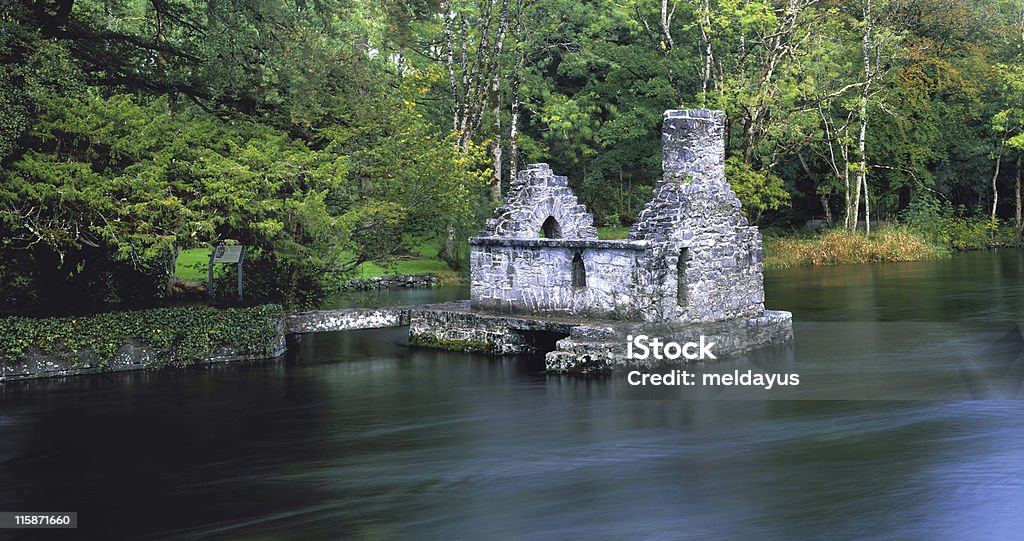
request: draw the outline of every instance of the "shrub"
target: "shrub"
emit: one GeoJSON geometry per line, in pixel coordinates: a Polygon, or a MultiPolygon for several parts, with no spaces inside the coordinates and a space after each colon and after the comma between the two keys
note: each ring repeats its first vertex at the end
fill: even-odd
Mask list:
{"type": "Polygon", "coordinates": [[[924,238],[929,243],[944,249],[967,250],[985,249],[994,246],[1012,246],[1018,243],[1016,231],[1010,225],[989,217],[970,216],[962,206],[955,209],[947,202],[941,203],[931,194],[925,193],[914,199],[911,203],[900,215],[901,222],[924,238]]]}
{"type": "Polygon", "coordinates": [[[1015,246],[1018,242],[1016,233],[1012,226],[1002,223],[999,219],[981,218],[975,218],[960,216],[952,216],[945,219],[942,228],[942,239],[949,246],[957,250],[971,250],[984,249],[996,246],[1015,246]]]}
{"type": "Polygon", "coordinates": [[[934,245],[945,245],[947,241],[943,240],[943,228],[945,219],[952,215],[952,209],[949,203],[941,203],[931,194],[926,192],[914,198],[908,206],[899,215],[901,222],[919,234],[928,242],[934,245]]]}

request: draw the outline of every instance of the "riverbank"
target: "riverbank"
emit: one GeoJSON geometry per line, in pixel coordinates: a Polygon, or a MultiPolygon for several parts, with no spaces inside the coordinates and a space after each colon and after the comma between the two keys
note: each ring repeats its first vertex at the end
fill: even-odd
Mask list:
{"type": "Polygon", "coordinates": [[[838,265],[847,264],[924,261],[947,257],[953,253],[959,252],[1018,246],[1015,232],[1009,226],[977,226],[974,222],[960,221],[967,225],[946,228],[929,236],[914,228],[903,226],[884,226],[868,235],[862,231],[830,230],[818,233],[776,234],[769,232],[763,233],[764,268],[787,268],[800,266],[838,265]]]}

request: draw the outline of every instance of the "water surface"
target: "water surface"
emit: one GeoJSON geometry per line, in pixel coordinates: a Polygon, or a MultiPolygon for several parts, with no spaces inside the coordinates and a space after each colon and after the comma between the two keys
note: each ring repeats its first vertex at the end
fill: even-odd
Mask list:
{"type": "MultiPolygon", "coordinates": [[[[78,511],[80,530],[25,538],[142,539],[759,539],[1015,539],[1024,529],[1024,402],[1018,400],[624,400],[620,379],[546,376],[539,357],[496,358],[407,348],[403,329],[309,335],[284,361],[164,372],[125,373],[0,385],[0,510],[78,511]]],[[[766,275],[768,306],[795,312],[798,342],[782,361],[807,374],[867,362],[888,345],[913,343],[913,337],[876,322],[928,322],[998,329],[1020,319],[1024,296],[1024,255],[1018,251],[964,254],[937,262],[772,271],[766,275]],[[839,328],[854,321],[841,343],[823,337],[821,329],[839,328]]],[[[933,351],[915,347],[899,351],[891,369],[952,382],[973,377],[1003,391],[1014,383],[1016,364],[962,368],[933,351]]],[[[393,303],[445,300],[459,291],[386,293],[393,303]]],[[[976,390],[949,396],[985,397],[976,390]]]]}

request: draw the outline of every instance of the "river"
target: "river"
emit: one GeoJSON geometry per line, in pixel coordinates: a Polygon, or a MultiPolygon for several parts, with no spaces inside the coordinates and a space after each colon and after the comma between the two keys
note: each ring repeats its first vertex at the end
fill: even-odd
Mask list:
{"type": "MultiPolygon", "coordinates": [[[[1024,361],[1008,353],[1022,349],[1012,324],[1024,320],[1024,251],[961,254],[936,262],[777,270],[766,273],[767,305],[794,312],[796,342],[783,361],[815,384],[812,375],[850,369],[863,396],[857,400],[721,400],[648,400],[625,398],[620,377],[547,376],[539,357],[498,358],[407,348],[403,329],[307,335],[284,361],[174,371],[125,373],[0,384],[0,511],[77,511],[79,530],[38,532],[31,539],[229,539],[233,540],[408,539],[898,539],[953,540],[1020,539],[1024,532],[1024,404],[1021,386],[1024,361]],[[928,348],[917,332],[960,332],[1008,333],[995,363],[983,350],[971,366],[928,348]],[[935,383],[925,390],[865,382],[865,370],[896,370],[903,379],[935,383]]],[[[466,295],[459,289],[388,293],[359,301],[389,304],[443,300],[466,295]]],[[[15,530],[0,530],[0,539],[15,539],[15,530]]],[[[846,388],[827,398],[845,398],[846,388]]]]}

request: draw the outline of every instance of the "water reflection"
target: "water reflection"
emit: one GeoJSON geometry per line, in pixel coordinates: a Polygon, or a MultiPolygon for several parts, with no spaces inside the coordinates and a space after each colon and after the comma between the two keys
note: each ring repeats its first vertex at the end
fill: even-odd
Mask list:
{"type": "Polygon", "coordinates": [[[930,262],[852,265],[829,267],[806,267],[770,270],[765,273],[767,305],[771,308],[793,311],[795,321],[1016,321],[1024,319],[1024,250],[995,250],[988,252],[973,252],[958,254],[951,258],[930,262]]]}

